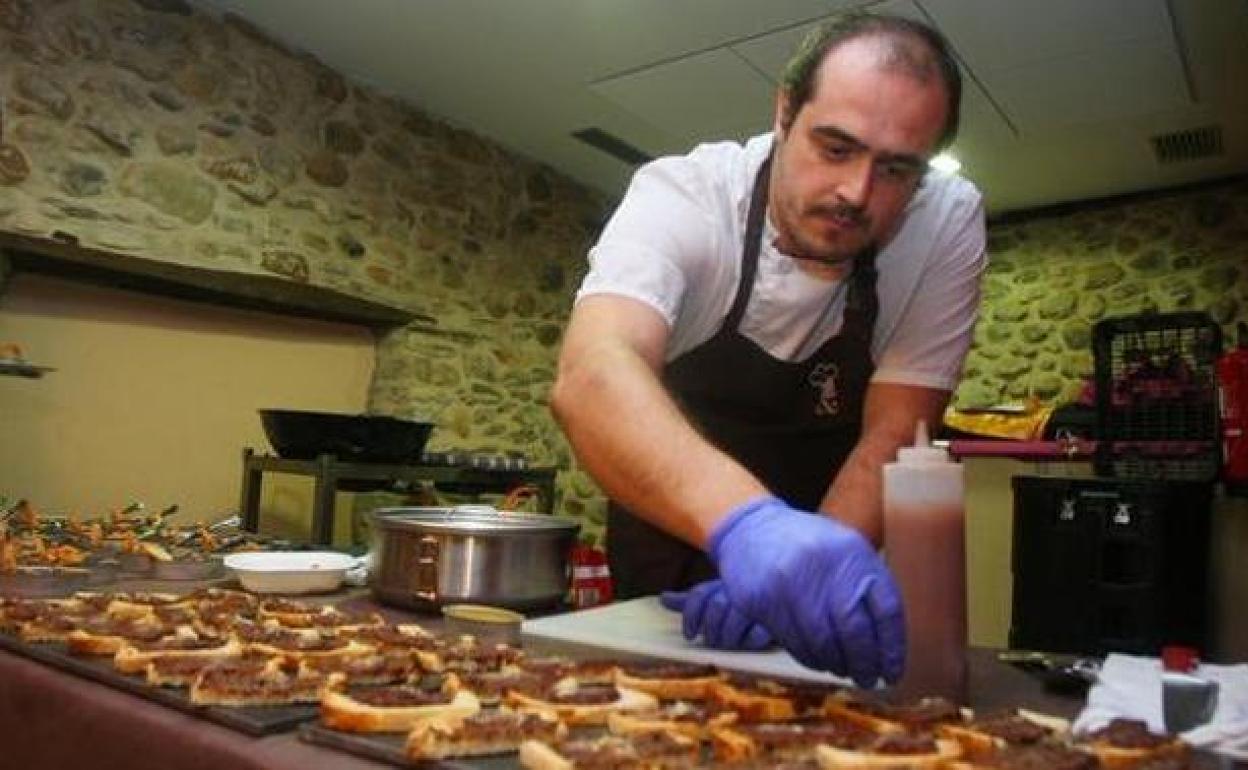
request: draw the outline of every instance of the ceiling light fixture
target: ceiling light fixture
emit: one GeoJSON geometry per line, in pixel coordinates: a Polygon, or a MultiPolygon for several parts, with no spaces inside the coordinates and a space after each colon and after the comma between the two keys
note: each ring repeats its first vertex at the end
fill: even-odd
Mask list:
{"type": "Polygon", "coordinates": [[[953,174],[958,172],[961,168],[961,163],[957,159],[947,152],[943,152],[931,158],[928,162],[929,167],[946,174],[953,174]]]}

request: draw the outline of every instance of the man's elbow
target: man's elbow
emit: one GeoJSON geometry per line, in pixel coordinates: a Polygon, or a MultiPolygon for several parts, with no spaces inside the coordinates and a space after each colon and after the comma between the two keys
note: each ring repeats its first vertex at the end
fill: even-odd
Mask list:
{"type": "Polygon", "coordinates": [[[573,400],[567,376],[561,372],[557,374],[550,391],[548,405],[551,413],[558,424],[566,427],[566,423],[573,400]]]}
{"type": "Polygon", "coordinates": [[[586,394],[592,392],[593,368],[582,364],[574,364],[561,360],[549,397],[549,407],[553,417],[566,431],[576,415],[578,408],[586,403],[586,394]]]}

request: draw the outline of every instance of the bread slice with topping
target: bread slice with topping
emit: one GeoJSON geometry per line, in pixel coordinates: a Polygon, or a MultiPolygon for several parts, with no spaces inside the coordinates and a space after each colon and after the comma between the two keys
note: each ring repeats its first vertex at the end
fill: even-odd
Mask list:
{"type": "Polygon", "coordinates": [[[658,706],[658,701],[654,696],[641,691],[609,684],[583,684],[571,676],[551,684],[535,695],[517,690],[510,690],[504,696],[504,703],[519,710],[549,712],[568,725],[605,725],[611,713],[651,710],[658,706]]]}
{"type": "Polygon", "coordinates": [[[515,752],[526,739],[552,743],[562,740],[567,736],[567,728],[552,714],[541,712],[525,713],[496,708],[460,718],[438,715],[420,719],[413,727],[405,743],[405,752],[409,758],[420,760],[483,756],[515,752]]]}
{"type": "Polygon", "coordinates": [[[407,733],[423,720],[432,718],[461,719],[480,711],[479,700],[469,691],[461,688],[455,675],[432,677],[425,681],[399,685],[365,686],[348,686],[344,675],[339,673],[331,676],[321,695],[321,721],[325,726],[346,732],[365,733],[407,733]]]}

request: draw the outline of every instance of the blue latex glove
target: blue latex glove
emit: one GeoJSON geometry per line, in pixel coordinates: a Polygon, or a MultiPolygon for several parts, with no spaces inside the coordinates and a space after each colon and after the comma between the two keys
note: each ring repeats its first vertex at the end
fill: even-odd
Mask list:
{"type": "Polygon", "coordinates": [[[906,648],[902,599],[894,580],[873,547],[857,531],[822,515],[814,515],[794,509],[776,497],[754,499],[729,513],[714,529],[707,545],[732,604],[747,617],[764,625],[782,646],[804,665],[851,677],[859,686],[872,687],[880,677],[894,683],[903,672],[906,648]]]}
{"type": "Polygon", "coordinates": [[[770,633],[762,626],[749,620],[730,604],[721,579],[704,581],[686,591],[668,591],[661,593],[660,603],[668,609],[682,613],[682,631],[686,639],[693,640],[700,635],[707,646],[718,649],[731,650],[761,651],[773,646],[773,639],[770,633]]]}

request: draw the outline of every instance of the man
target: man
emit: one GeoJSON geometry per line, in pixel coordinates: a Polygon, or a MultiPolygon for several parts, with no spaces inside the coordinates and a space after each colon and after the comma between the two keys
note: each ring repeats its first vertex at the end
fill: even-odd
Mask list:
{"type": "Polygon", "coordinates": [[[703,144],[687,156],[661,159],[640,169],[596,246],[563,343],[552,408],[582,463],[612,499],[607,547],[620,598],[674,589],[691,589],[664,597],[669,606],[683,610],[685,635],[718,647],[759,647],[774,638],[801,662],[870,684],[900,677],[906,651],[899,591],[872,545],[881,543],[881,466],[913,437],[917,420],[937,425],[956,380],[972,333],[985,254],[980,193],[965,179],[927,172],[927,160],[951,141],[957,126],[961,79],[942,37],[923,25],[890,16],[856,15],[838,19],[808,41],[787,69],[777,96],[772,134],[737,143],[703,144]]]}

